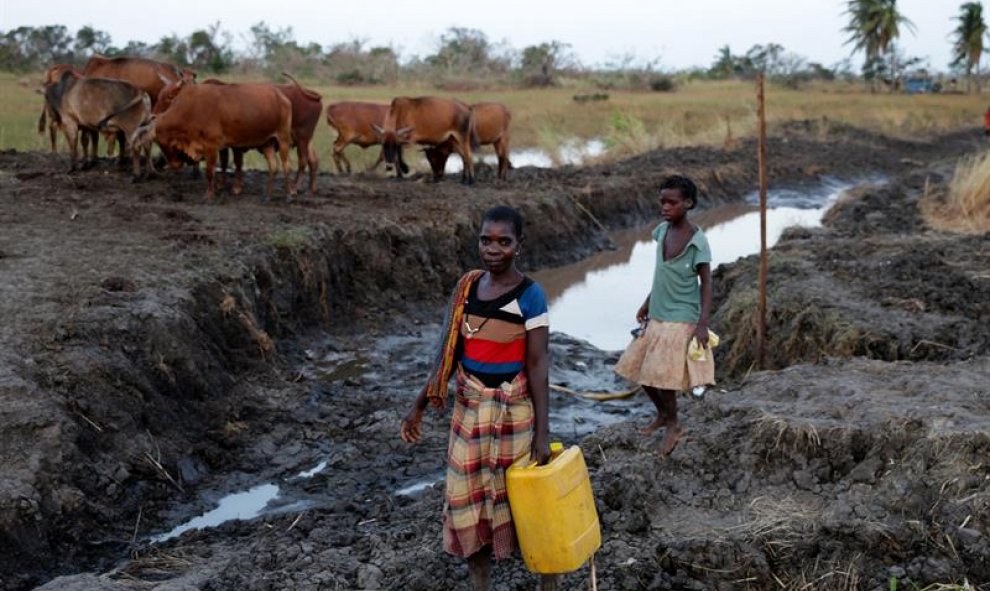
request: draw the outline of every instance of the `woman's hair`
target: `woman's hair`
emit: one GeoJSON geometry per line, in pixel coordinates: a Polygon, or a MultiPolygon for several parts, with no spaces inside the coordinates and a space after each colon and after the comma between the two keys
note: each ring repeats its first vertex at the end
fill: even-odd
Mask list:
{"type": "Polygon", "coordinates": [[[486,211],[482,218],[482,225],[486,222],[503,222],[511,224],[516,238],[521,238],[523,235],[523,218],[519,212],[513,208],[506,206],[496,206],[486,211]]]}
{"type": "Polygon", "coordinates": [[[673,175],[664,179],[660,186],[660,190],[669,189],[674,189],[679,190],[683,198],[691,200],[691,207],[688,209],[693,209],[697,203],[697,199],[698,191],[697,187],[693,181],[687,177],[678,175],[673,175]]]}

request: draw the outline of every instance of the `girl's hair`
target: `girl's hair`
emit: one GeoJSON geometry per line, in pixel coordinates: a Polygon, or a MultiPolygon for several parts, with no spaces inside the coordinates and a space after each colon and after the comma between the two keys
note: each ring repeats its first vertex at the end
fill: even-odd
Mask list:
{"type": "Polygon", "coordinates": [[[669,189],[674,189],[679,190],[682,196],[686,199],[690,199],[692,204],[688,209],[693,209],[697,203],[697,199],[698,191],[697,187],[693,181],[687,177],[678,175],[673,175],[664,179],[660,186],[660,190],[669,189]]]}
{"type": "Polygon", "coordinates": [[[523,218],[519,212],[513,208],[506,206],[496,206],[486,211],[482,219],[482,225],[486,222],[505,222],[511,224],[516,238],[521,238],[523,234],[523,218]]]}

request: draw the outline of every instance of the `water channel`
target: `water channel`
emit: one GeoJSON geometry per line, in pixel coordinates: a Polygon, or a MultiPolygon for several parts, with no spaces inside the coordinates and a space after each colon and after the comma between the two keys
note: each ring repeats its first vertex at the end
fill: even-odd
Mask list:
{"type": "MultiPolygon", "coordinates": [[[[612,234],[617,250],[601,253],[578,263],[532,274],[545,289],[549,298],[552,330],[582,339],[603,350],[620,350],[628,343],[635,313],[650,288],[656,251],[650,236],[655,223],[646,226],[612,234]]],[[[742,202],[692,214],[692,220],[705,230],[713,253],[713,268],[759,251],[759,230],[758,195],[752,194],[742,202]]],[[[883,182],[879,176],[851,181],[827,178],[817,187],[799,190],[772,190],[768,196],[768,244],[773,246],[785,228],[796,225],[818,226],[825,211],[847,188],[865,182],[883,182]]],[[[301,511],[313,505],[308,502],[281,498],[281,487],[269,481],[224,497],[218,501],[215,508],[151,538],[151,542],[164,542],[192,529],[213,527],[232,519],[249,520],[272,512],[301,511]]],[[[551,432],[572,441],[604,425],[642,415],[643,408],[627,400],[596,402],[564,396],[551,407],[551,432]]],[[[365,371],[368,359],[331,351],[320,354],[302,371],[309,379],[332,381],[365,371]]],[[[441,473],[405,483],[394,495],[416,495],[443,480],[441,473]]],[[[324,470],[328,462],[322,461],[312,468],[294,475],[289,479],[307,479],[324,470]]],[[[377,348],[386,350],[400,345],[386,338],[377,348]]],[[[576,376],[551,375],[552,382],[576,376]]],[[[373,358],[382,352],[370,351],[368,355],[373,358]]],[[[413,343],[403,343],[400,348],[410,348],[413,343]]]]}

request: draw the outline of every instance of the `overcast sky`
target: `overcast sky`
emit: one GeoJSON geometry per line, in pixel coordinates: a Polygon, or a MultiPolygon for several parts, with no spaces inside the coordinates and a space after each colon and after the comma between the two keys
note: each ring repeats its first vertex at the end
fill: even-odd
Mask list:
{"type": "MultiPolygon", "coordinates": [[[[516,49],[550,40],[567,42],[583,64],[603,64],[625,54],[635,54],[642,61],[660,58],[660,67],[671,69],[710,65],[720,47],[728,43],[735,53],[743,53],[754,44],[776,43],[810,60],[831,65],[849,55],[849,46],[844,46],[845,2],[841,0],[434,0],[340,1],[330,0],[143,0],[135,1],[91,0],[0,0],[0,29],[63,23],[73,32],[87,24],[111,34],[114,45],[124,46],[129,39],[152,43],[173,32],[181,36],[220,20],[222,29],[231,33],[240,49],[251,25],[264,20],[273,30],[291,26],[297,42],[327,45],[356,38],[369,40],[370,45],[392,45],[405,57],[431,54],[441,33],[451,25],[483,30],[492,42],[504,41],[516,49]]],[[[945,70],[950,59],[950,35],[962,0],[899,0],[901,11],[918,27],[915,34],[902,30],[901,43],[908,55],[928,58],[932,69],[945,70]]]]}

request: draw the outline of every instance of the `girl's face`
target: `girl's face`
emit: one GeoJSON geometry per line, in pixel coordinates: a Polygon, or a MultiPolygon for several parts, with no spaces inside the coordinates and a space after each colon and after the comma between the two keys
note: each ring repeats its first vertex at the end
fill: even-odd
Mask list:
{"type": "Polygon", "coordinates": [[[512,224],[504,221],[485,221],[479,235],[479,252],[483,265],[489,272],[497,274],[510,269],[514,263],[514,259],[520,244],[520,240],[515,234],[512,224]]]}
{"type": "Polygon", "coordinates": [[[682,194],[680,189],[668,189],[661,190],[660,195],[660,212],[662,217],[667,221],[671,223],[676,223],[686,216],[689,209],[693,204],[690,199],[686,199],[682,194]]]}

